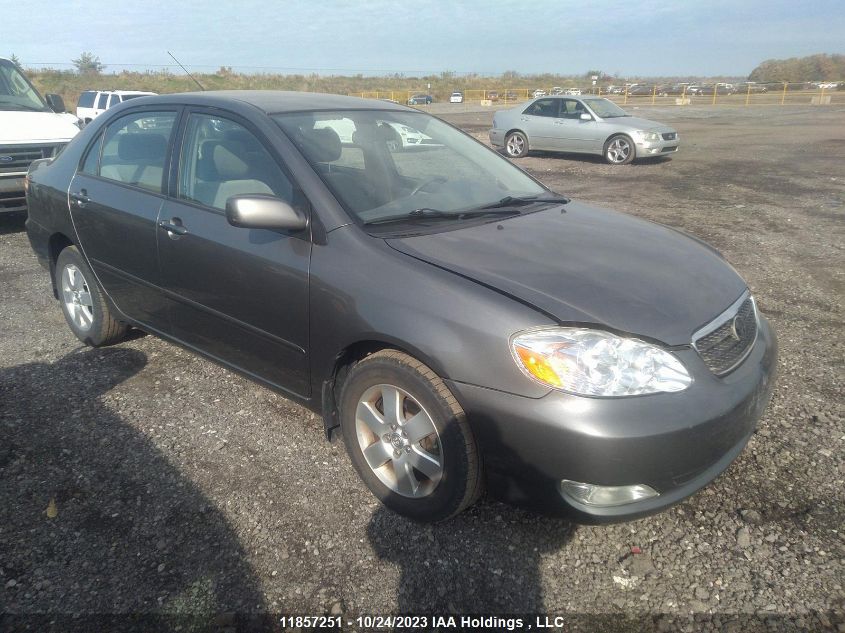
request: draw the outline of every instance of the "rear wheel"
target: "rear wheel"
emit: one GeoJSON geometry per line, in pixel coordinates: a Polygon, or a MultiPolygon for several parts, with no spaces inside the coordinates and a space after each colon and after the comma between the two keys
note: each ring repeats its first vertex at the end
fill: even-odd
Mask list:
{"type": "Polygon", "coordinates": [[[611,164],[627,164],[633,161],[635,157],[635,146],[630,137],[620,134],[610,138],[605,145],[604,150],[604,155],[607,162],[611,164]]]}
{"type": "Polygon", "coordinates": [[[505,142],[505,150],[507,155],[512,158],[520,158],[527,155],[529,147],[527,138],[522,132],[514,131],[507,135],[505,142]]]}
{"type": "Polygon", "coordinates": [[[123,338],[127,329],[127,325],[115,319],[97,284],[93,273],[75,246],[67,246],[58,256],[54,274],[62,310],[69,327],[77,338],[87,345],[96,347],[115,343],[123,338]]]}
{"type": "Polygon", "coordinates": [[[383,350],[365,358],[352,367],[343,386],[340,402],[341,427],[347,451],[356,470],[373,493],[384,505],[400,514],[419,521],[440,521],[455,515],[474,503],[480,497],[482,477],[477,446],[464,412],[444,383],[432,370],[410,356],[395,350],[383,350]]]}

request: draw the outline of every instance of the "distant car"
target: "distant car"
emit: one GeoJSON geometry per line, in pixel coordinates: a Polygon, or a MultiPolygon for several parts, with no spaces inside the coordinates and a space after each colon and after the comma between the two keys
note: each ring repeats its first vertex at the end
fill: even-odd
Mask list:
{"type": "Polygon", "coordinates": [[[630,87],[627,94],[630,96],[651,96],[654,92],[654,86],[642,84],[640,84],[630,87]]]}
{"type": "MultiPolygon", "coordinates": [[[[389,121],[383,121],[378,125],[383,128],[388,147],[392,150],[407,149],[433,143],[431,137],[409,126],[389,121]]],[[[342,145],[349,145],[356,144],[356,126],[352,119],[348,117],[329,118],[325,117],[314,124],[314,129],[332,129],[337,135],[342,145]]]]}
{"type": "Polygon", "coordinates": [[[81,93],[77,105],[76,114],[78,118],[87,124],[107,109],[128,100],[139,97],[157,95],[153,92],[116,90],[100,91],[89,90],[81,93]]]}
{"type": "Polygon", "coordinates": [[[741,94],[756,93],[764,93],[768,92],[768,87],[765,85],[752,82],[748,82],[746,83],[738,84],[736,87],[737,92],[741,94]]]}
{"type": "Polygon", "coordinates": [[[519,96],[516,92],[512,91],[507,91],[504,97],[506,101],[514,101],[519,99],[519,96]]]}
{"type": "Polygon", "coordinates": [[[608,99],[590,96],[576,98],[552,96],[532,100],[528,104],[495,113],[489,135],[492,146],[504,148],[506,155],[512,158],[522,158],[530,149],[603,155],[608,163],[620,165],[629,163],[638,158],[650,158],[668,155],[678,150],[679,138],[676,130],[658,122],[632,117],[608,99]]]}
{"type": "Polygon", "coordinates": [[[425,94],[415,94],[408,99],[407,102],[408,105],[427,105],[432,103],[433,99],[431,95],[425,94]]]}
{"type": "Polygon", "coordinates": [[[499,99],[499,93],[496,91],[488,91],[486,95],[486,98],[491,101],[498,101],[499,99]]]}
{"type": "Polygon", "coordinates": [[[560,87],[553,87],[551,91],[552,96],[553,95],[557,95],[564,94],[564,90],[560,87]]]}
{"type": "Polygon", "coordinates": [[[532,94],[533,98],[544,96],[547,94],[545,90],[541,89],[535,89],[532,94]]]}
{"type": "Polygon", "coordinates": [[[456,91],[451,94],[449,99],[450,103],[461,103],[464,101],[464,97],[463,93],[459,91],[456,91]]]}
{"type": "Polygon", "coordinates": [[[574,88],[570,88],[563,91],[564,96],[565,95],[574,96],[580,96],[583,92],[579,89],[574,88]]]}

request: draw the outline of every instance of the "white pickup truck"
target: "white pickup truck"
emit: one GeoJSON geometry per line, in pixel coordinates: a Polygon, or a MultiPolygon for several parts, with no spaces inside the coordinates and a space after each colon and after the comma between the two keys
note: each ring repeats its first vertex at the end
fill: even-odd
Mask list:
{"type": "Polygon", "coordinates": [[[0,58],[0,213],[25,211],[26,207],[24,188],[24,178],[30,165],[35,159],[54,157],[79,130],[78,118],[65,112],[63,100],[59,95],[49,94],[44,99],[20,70],[16,64],[8,59],[0,58]]]}

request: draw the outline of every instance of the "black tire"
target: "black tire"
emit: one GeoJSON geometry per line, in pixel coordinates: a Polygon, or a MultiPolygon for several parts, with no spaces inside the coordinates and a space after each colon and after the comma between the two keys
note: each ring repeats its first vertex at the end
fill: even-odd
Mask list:
{"type": "Polygon", "coordinates": [[[514,131],[506,135],[504,149],[506,155],[511,158],[521,158],[527,155],[529,150],[528,140],[524,133],[518,131],[514,131]]]}
{"type": "Polygon", "coordinates": [[[636,147],[633,140],[629,136],[622,134],[617,134],[608,139],[604,146],[603,155],[608,163],[616,165],[622,165],[631,163],[636,157],[636,147]],[[628,153],[624,153],[626,147],[628,153]]]}
{"type": "MultiPolygon", "coordinates": [[[[430,368],[404,353],[394,350],[382,350],[363,359],[351,368],[344,382],[340,398],[340,421],[345,445],[353,465],[369,489],[385,506],[402,515],[418,521],[433,522],[445,520],[459,513],[477,501],[482,491],[481,463],[477,445],[463,410],[441,379],[430,368]],[[389,454],[396,446],[374,434],[374,438],[359,440],[358,407],[368,393],[388,386],[397,388],[408,396],[400,400],[403,413],[408,405],[417,407],[407,414],[406,422],[413,418],[413,410],[427,414],[437,431],[425,439],[430,442],[436,436],[437,457],[442,468],[437,482],[425,496],[413,497],[403,494],[385,484],[376,471],[395,474],[402,452],[400,448],[378,469],[372,468],[365,457],[362,441],[385,447],[389,454]]],[[[384,426],[385,436],[390,434],[390,427],[384,426]]],[[[420,478],[421,472],[413,470],[415,477],[420,478]]],[[[363,434],[370,432],[365,424],[363,434]]],[[[404,436],[403,426],[397,430],[404,436]]],[[[422,476],[427,484],[432,483],[422,476]]]]}
{"type": "Polygon", "coordinates": [[[128,325],[115,319],[92,271],[75,246],[67,246],[58,256],[54,272],[56,286],[62,311],[71,330],[80,341],[89,346],[98,347],[115,343],[124,338],[128,325]],[[75,295],[79,303],[74,304],[71,298],[75,295]],[[75,314],[71,313],[69,303],[74,306],[75,314]],[[71,278],[74,282],[72,286],[68,282],[71,278]],[[81,280],[76,279],[77,274],[81,276],[81,280]],[[85,296],[86,292],[90,300],[85,296]]]}

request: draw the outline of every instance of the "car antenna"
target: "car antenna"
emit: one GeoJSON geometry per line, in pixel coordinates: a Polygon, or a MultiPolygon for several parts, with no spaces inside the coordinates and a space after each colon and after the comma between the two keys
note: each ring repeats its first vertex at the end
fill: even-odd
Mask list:
{"type": "Polygon", "coordinates": [[[167,51],[168,55],[176,61],[176,62],[182,69],[199,87],[203,92],[205,89],[202,85],[179,61],[170,51],[167,51]]]}

